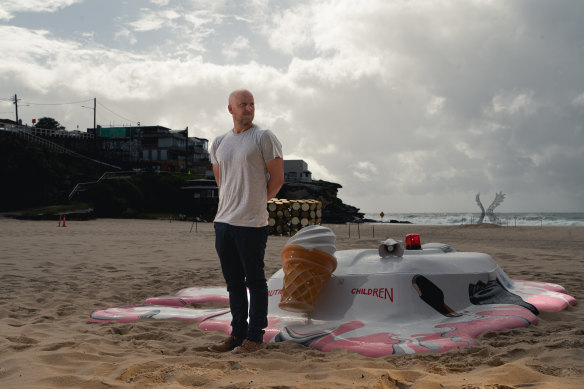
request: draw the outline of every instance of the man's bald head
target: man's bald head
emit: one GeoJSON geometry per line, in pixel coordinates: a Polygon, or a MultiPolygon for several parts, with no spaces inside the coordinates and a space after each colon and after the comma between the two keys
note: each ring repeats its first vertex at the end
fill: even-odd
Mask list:
{"type": "Polygon", "coordinates": [[[251,97],[253,100],[253,95],[249,90],[245,89],[239,89],[230,93],[228,100],[228,104],[231,105],[234,99],[235,98],[240,96],[251,97]]]}
{"type": "Polygon", "coordinates": [[[252,93],[245,89],[240,89],[232,92],[229,96],[229,101],[228,110],[233,117],[234,125],[234,132],[238,133],[249,129],[253,124],[255,109],[254,97],[253,97],[252,93]]]}

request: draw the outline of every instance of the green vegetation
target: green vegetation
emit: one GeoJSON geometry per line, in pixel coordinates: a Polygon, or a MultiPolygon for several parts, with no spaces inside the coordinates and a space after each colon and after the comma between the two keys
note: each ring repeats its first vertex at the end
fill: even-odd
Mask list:
{"type": "MultiPolygon", "coordinates": [[[[97,183],[98,179],[109,169],[85,159],[51,152],[16,137],[0,134],[0,176],[2,180],[2,191],[0,191],[0,211],[19,211],[23,217],[30,217],[80,211],[92,208],[96,217],[133,217],[138,218],[174,214],[200,215],[208,210],[194,209],[192,196],[181,191],[187,180],[197,177],[180,173],[154,172],[146,172],[119,178],[104,179],[97,183]],[[85,185],[85,190],[78,193],[70,203],[68,197],[77,183],[94,183],[85,185]]],[[[207,207],[212,214],[213,207],[207,207]]]]}
{"type": "Polygon", "coordinates": [[[44,117],[39,119],[35,126],[37,128],[53,130],[64,130],[65,128],[56,120],[52,118],[48,117],[44,117]]]}
{"type": "MultiPolygon", "coordinates": [[[[193,192],[180,189],[190,180],[196,179],[195,175],[170,172],[133,172],[119,176],[111,175],[97,182],[110,169],[86,159],[55,153],[39,147],[22,139],[0,133],[0,176],[3,184],[0,193],[0,211],[18,211],[26,218],[50,218],[61,213],[75,213],[84,220],[93,217],[124,218],[166,218],[179,215],[212,220],[217,208],[217,198],[193,198],[193,192]],[[68,197],[78,183],[84,184],[70,202],[68,197]],[[93,212],[83,212],[90,208],[93,212]]],[[[307,183],[293,182],[284,184],[277,197],[292,199],[317,199],[324,204],[323,219],[330,223],[342,223],[361,219],[362,215],[357,208],[344,204],[336,195],[341,185],[325,181],[314,181],[307,183]]]]}
{"type": "Polygon", "coordinates": [[[65,203],[68,194],[77,182],[95,181],[103,173],[104,169],[87,160],[48,151],[19,138],[3,134],[0,137],[0,177],[2,181],[2,189],[0,193],[0,211],[11,211],[65,203]]]}
{"type": "Polygon", "coordinates": [[[187,213],[189,206],[187,198],[180,188],[186,184],[187,176],[180,174],[167,174],[143,173],[123,179],[107,179],[95,184],[88,188],[87,192],[81,194],[81,199],[93,204],[96,216],[101,217],[143,217],[148,214],[169,214],[187,213]]]}

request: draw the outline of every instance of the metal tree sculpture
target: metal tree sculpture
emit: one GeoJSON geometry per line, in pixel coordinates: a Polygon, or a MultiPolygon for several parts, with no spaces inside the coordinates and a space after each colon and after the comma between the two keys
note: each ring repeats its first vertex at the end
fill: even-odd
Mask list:
{"type": "Polygon", "coordinates": [[[477,224],[482,224],[484,219],[485,213],[493,224],[499,224],[500,222],[499,218],[494,214],[494,209],[502,203],[506,195],[502,193],[504,192],[500,192],[496,194],[495,198],[486,211],[485,210],[480,200],[480,193],[477,193],[476,200],[477,204],[481,210],[481,215],[479,220],[477,224]]]}

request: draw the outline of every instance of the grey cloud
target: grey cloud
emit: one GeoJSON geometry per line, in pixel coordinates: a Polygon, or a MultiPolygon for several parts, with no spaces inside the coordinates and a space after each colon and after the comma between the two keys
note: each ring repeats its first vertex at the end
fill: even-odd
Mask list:
{"type": "MultiPolygon", "coordinates": [[[[49,32],[18,30],[29,38],[29,45],[16,48],[4,43],[0,49],[18,59],[17,65],[2,62],[0,72],[3,87],[31,99],[93,97],[141,122],[179,128],[190,127],[191,134],[211,138],[226,130],[230,124],[224,101],[231,90],[243,86],[254,91],[258,105],[257,120],[272,128],[283,141],[286,152],[310,161],[324,179],[336,179],[344,186],[340,193],[344,201],[368,211],[475,211],[474,195],[480,191],[487,203],[498,190],[509,194],[504,205],[515,211],[584,210],[584,79],[581,66],[584,51],[583,6],[580,2],[513,1],[467,2],[389,2],[372,0],[355,9],[354,2],[279,2],[273,10],[268,2],[258,2],[259,8],[245,7],[236,10],[230,2],[215,3],[211,9],[199,2],[183,3],[180,17],[162,13],[178,9],[171,2],[157,1],[151,17],[173,21],[152,36],[152,32],[133,32],[140,41],[129,49],[106,44],[81,45],[75,38],[61,39],[49,32]],[[301,9],[306,21],[288,36],[285,16],[301,9]]],[[[53,117],[73,123],[90,123],[87,111],[54,111],[53,117]]],[[[126,8],[119,25],[139,19],[140,10],[126,8]]],[[[113,119],[101,112],[104,124],[113,119]]]]}

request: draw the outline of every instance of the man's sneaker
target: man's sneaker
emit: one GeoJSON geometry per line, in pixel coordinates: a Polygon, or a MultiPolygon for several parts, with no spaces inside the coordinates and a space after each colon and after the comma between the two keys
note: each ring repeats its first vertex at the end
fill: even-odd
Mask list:
{"type": "Polygon", "coordinates": [[[263,343],[261,342],[255,342],[245,339],[241,345],[233,350],[233,354],[242,354],[251,353],[259,350],[263,348],[263,343]]]}
{"type": "Polygon", "coordinates": [[[243,338],[237,338],[233,336],[230,336],[218,343],[210,346],[208,348],[209,351],[221,353],[225,352],[230,351],[241,345],[244,340],[243,338]]]}

